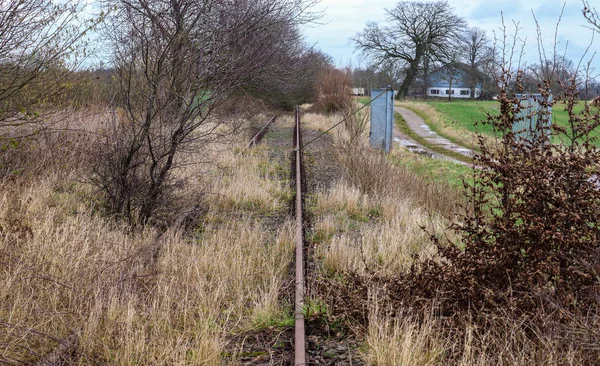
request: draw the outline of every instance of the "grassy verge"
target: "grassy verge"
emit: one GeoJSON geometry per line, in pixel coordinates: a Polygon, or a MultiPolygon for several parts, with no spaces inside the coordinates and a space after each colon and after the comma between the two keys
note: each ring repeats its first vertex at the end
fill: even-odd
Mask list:
{"type": "Polygon", "coordinates": [[[403,117],[399,114],[395,112],[395,123],[401,132],[409,137],[421,145],[436,153],[447,156],[460,161],[471,164],[472,163],[472,159],[460,153],[453,151],[445,149],[437,145],[432,144],[427,141],[427,139],[423,138],[410,129],[403,117]]]}
{"type": "Polygon", "coordinates": [[[412,153],[400,147],[393,149],[389,157],[396,165],[406,167],[411,171],[429,181],[438,183],[447,184],[459,191],[464,187],[463,181],[468,181],[473,174],[473,168],[468,166],[451,161],[440,159],[431,158],[412,153]]]}
{"type": "Polygon", "coordinates": [[[492,136],[493,132],[489,126],[479,123],[486,120],[487,115],[499,115],[499,103],[496,101],[455,101],[449,102],[436,101],[423,103],[433,108],[440,116],[437,118],[429,118],[432,125],[443,130],[441,124],[450,128],[456,129],[462,132],[468,131],[473,134],[479,132],[492,136]]]}
{"type": "Polygon", "coordinates": [[[364,105],[368,104],[371,100],[371,97],[369,96],[360,96],[355,98],[360,104],[364,105]]]}
{"type": "Polygon", "coordinates": [[[479,147],[477,143],[475,132],[465,128],[457,122],[451,120],[428,104],[424,103],[405,102],[400,105],[414,112],[424,120],[431,130],[435,132],[440,136],[460,146],[476,151],[478,151],[479,147]]]}

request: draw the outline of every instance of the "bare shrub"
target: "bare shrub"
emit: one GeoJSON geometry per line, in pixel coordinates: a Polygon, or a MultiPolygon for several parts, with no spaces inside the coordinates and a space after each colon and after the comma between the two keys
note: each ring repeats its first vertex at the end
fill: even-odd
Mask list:
{"type": "Polygon", "coordinates": [[[98,20],[84,20],[84,8],[78,1],[61,3],[48,0],[9,0],[0,4],[0,32],[2,39],[0,46],[0,127],[25,125],[40,118],[57,100],[63,100],[65,90],[75,69],[80,66],[86,33],[97,24],[98,20]]]}
{"type": "Polygon", "coordinates": [[[217,117],[215,110],[242,89],[246,82],[269,75],[266,71],[285,64],[286,57],[295,52],[301,45],[298,26],[313,19],[307,9],[313,2],[284,0],[274,1],[244,1],[233,3],[217,1],[201,2],[193,0],[178,0],[170,4],[158,1],[132,1],[110,0],[106,4],[114,7],[105,33],[112,41],[117,91],[115,110],[99,152],[95,183],[105,195],[110,213],[126,218],[130,224],[147,224],[156,213],[170,201],[178,184],[172,171],[190,162],[180,155],[185,151],[202,151],[213,141],[229,134],[238,126],[230,119],[217,117]]]}
{"type": "Polygon", "coordinates": [[[363,144],[368,136],[368,129],[370,122],[370,113],[368,108],[364,109],[356,109],[354,102],[341,112],[342,114],[344,123],[342,131],[340,132],[342,141],[343,140],[350,144],[363,144]]]}
{"type": "Polygon", "coordinates": [[[352,99],[351,92],[352,84],[351,69],[340,70],[333,68],[328,68],[320,73],[316,80],[315,86],[317,93],[317,97],[314,106],[315,110],[322,113],[332,113],[346,110],[352,106],[352,99]]]}
{"type": "MultiPolygon", "coordinates": [[[[540,305],[552,299],[566,308],[583,305],[595,306],[598,284],[595,266],[600,248],[600,231],[596,224],[600,219],[600,192],[596,183],[596,172],[600,154],[590,133],[600,125],[599,113],[586,106],[580,114],[574,111],[576,100],[576,87],[573,81],[565,94],[565,108],[569,115],[569,130],[553,125],[549,135],[538,129],[529,131],[533,137],[525,142],[512,131],[513,124],[519,120],[519,100],[510,98],[504,91],[501,95],[501,116],[490,116],[487,121],[502,137],[502,150],[491,150],[484,144],[475,162],[487,168],[476,171],[475,178],[478,183],[469,190],[468,199],[474,210],[453,227],[463,238],[465,249],[439,244],[444,260],[452,265],[428,264],[424,270],[425,276],[442,276],[445,280],[439,291],[454,293],[456,305],[464,310],[475,309],[491,311],[499,307],[509,307],[519,312],[535,312],[540,305]],[[570,141],[569,147],[549,143],[551,136],[566,135],[561,141],[570,141]]],[[[540,124],[547,117],[540,116],[540,124]]],[[[547,96],[547,92],[542,88],[542,94],[547,96]]]]}

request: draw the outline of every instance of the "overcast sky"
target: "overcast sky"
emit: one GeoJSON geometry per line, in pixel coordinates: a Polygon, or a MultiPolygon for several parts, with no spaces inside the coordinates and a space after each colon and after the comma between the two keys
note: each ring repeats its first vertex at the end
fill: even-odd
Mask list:
{"type": "MultiPolygon", "coordinates": [[[[490,38],[494,37],[493,31],[500,36],[501,18],[502,12],[510,33],[514,33],[513,21],[521,23],[519,34],[522,39],[527,39],[524,59],[529,64],[538,63],[537,39],[535,22],[532,15],[533,11],[545,36],[544,42],[547,52],[551,50],[554,38],[555,29],[563,4],[567,4],[558,31],[558,51],[562,54],[567,48],[567,57],[577,64],[582,57],[592,38],[592,31],[585,27],[586,20],[582,16],[582,4],[581,0],[462,0],[448,0],[450,5],[456,14],[465,19],[470,27],[478,27],[484,29],[490,38]]],[[[354,46],[349,39],[364,28],[367,22],[373,21],[383,24],[386,20],[384,8],[393,8],[398,1],[390,0],[322,0],[314,10],[323,11],[324,15],[319,22],[324,24],[309,27],[305,31],[307,41],[333,57],[335,64],[339,66],[365,66],[367,62],[354,51],[354,46]]],[[[593,61],[596,73],[600,73],[600,34],[597,34],[586,60],[595,52],[598,52],[593,61]]],[[[600,0],[590,0],[591,4],[600,7],[600,0]]]]}

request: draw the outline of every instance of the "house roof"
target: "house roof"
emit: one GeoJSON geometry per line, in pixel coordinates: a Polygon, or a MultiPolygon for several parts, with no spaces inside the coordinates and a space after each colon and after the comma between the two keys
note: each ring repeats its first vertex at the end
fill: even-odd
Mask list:
{"type": "MultiPolygon", "coordinates": [[[[452,80],[452,88],[469,88],[470,86],[468,82],[469,71],[468,70],[469,66],[461,63],[460,64],[456,64],[451,68],[447,66],[443,66],[430,73],[428,80],[429,87],[433,87],[446,88],[450,87],[450,80],[452,80]]],[[[481,88],[481,82],[478,82],[476,87],[481,88]]]]}

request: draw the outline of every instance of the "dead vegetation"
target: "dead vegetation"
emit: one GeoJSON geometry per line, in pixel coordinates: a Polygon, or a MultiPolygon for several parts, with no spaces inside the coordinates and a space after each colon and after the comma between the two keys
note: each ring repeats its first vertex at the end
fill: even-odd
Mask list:
{"type": "Polygon", "coordinates": [[[315,82],[316,94],[315,102],[313,108],[315,111],[326,114],[338,112],[346,110],[353,104],[353,100],[350,91],[352,87],[352,78],[350,69],[341,70],[334,68],[326,68],[317,77],[315,82]]]}

